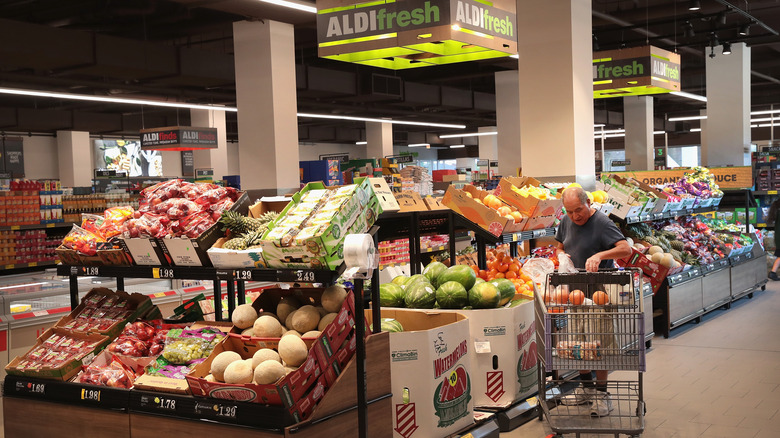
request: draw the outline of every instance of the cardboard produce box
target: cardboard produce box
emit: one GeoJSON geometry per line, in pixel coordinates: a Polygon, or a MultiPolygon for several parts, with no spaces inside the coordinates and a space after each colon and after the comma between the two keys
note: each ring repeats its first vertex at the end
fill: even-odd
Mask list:
{"type": "Polygon", "coordinates": [[[464,310],[441,310],[445,312],[459,313],[467,317],[469,323],[471,358],[472,385],[475,407],[500,408],[508,407],[517,401],[530,397],[538,388],[536,345],[533,300],[524,298],[515,298],[508,306],[494,309],[464,310]]]}
{"type": "Polygon", "coordinates": [[[490,193],[486,191],[479,190],[475,187],[467,184],[462,191],[451,186],[448,188],[442,200],[442,204],[468,219],[497,236],[502,234],[523,231],[528,221],[527,218],[518,223],[513,220],[500,216],[497,211],[490,208],[474,200],[474,198],[482,200],[490,193]],[[468,192],[471,196],[467,195],[468,192]]]}
{"type": "MultiPolygon", "coordinates": [[[[13,359],[5,368],[6,373],[12,375],[22,376],[46,379],[62,380],[64,381],[68,380],[80,371],[83,365],[88,365],[95,357],[108,343],[110,339],[108,336],[97,334],[89,334],[71,331],[56,327],[52,327],[39,336],[34,346],[22,357],[18,356],[13,359]],[[23,362],[28,355],[43,346],[47,340],[55,335],[64,336],[83,342],[94,345],[89,351],[84,351],[61,365],[54,367],[47,366],[32,370],[28,369],[19,369],[19,365],[23,362]]],[[[47,350],[52,350],[52,349],[46,346],[47,350]]],[[[55,347],[54,351],[58,351],[55,347]]]]}
{"type": "Polygon", "coordinates": [[[624,219],[628,217],[634,217],[639,215],[645,205],[637,203],[636,198],[630,197],[634,192],[632,189],[629,193],[628,188],[622,187],[621,189],[617,189],[614,185],[602,183],[601,181],[596,181],[596,187],[597,189],[606,191],[609,197],[608,201],[613,207],[611,214],[619,218],[624,219]]]}
{"type": "MultiPolygon", "coordinates": [[[[183,237],[177,238],[166,238],[158,239],[158,242],[162,245],[165,256],[176,266],[210,266],[211,263],[206,251],[224,234],[219,224],[215,224],[195,239],[183,237]]],[[[240,192],[239,198],[234,203],[229,210],[237,212],[241,214],[246,215],[248,211],[250,202],[248,195],[244,192],[240,192]]]]}
{"type": "MultiPolygon", "coordinates": [[[[391,413],[393,420],[393,436],[404,438],[413,434],[420,437],[446,437],[474,423],[473,400],[475,395],[473,374],[470,356],[474,354],[469,337],[469,323],[464,315],[456,313],[446,313],[437,311],[407,310],[382,308],[381,318],[395,318],[404,328],[404,332],[390,333],[391,379],[393,409],[391,413]]],[[[366,311],[365,318],[370,321],[372,317],[371,311],[366,311]]]]}
{"type": "Polygon", "coordinates": [[[261,250],[254,249],[238,250],[231,250],[225,249],[221,246],[230,239],[224,238],[220,238],[207,252],[209,258],[213,266],[217,268],[234,269],[250,269],[263,268],[267,267],[266,263],[261,250]]]}
{"type": "Polygon", "coordinates": [[[135,265],[148,266],[170,266],[171,262],[170,258],[166,256],[161,244],[156,238],[120,238],[119,241],[125,253],[129,255],[135,265]]]}
{"type": "Polygon", "coordinates": [[[667,268],[664,266],[653,262],[641,252],[635,248],[632,248],[632,254],[628,257],[618,260],[617,263],[623,267],[633,267],[641,269],[644,276],[648,277],[654,293],[656,293],[667,276],[680,272],[684,269],[684,265],[677,268],[667,268]]]}
{"type": "MultiPolygon", "coordinates": [[[[53,327],[66,329],[75,332],[82,332],[95,333],[108,336],[112,338],[116,337],[122,330],[128,321],[133,321],[153,307],[152,299],[147,295],[136,293],[129,294],[125,292],[121,291],[114,292],[105,288],[96,288],[88,292],[77,307],[68,314],[60,318],[53,327]],[[115,322],[108,327],[103,329],[96,327],[91,327],[87,330],[79,330],[78,327],[71,327],[72,322],[86,309],[91,306],[87,304],[89,300],[96,299],[106,299],[108,298],[119,298],[127,303],[126,316],[120,319],[116,319],[115,322]]],[[[112,309],[105,309],[110,313],[112,309]]],[[[99,317],[89,317],[94,319],[99,317]]]]}
{"type": "Polygon", "coordinates": [[[545,216],[555,218],[561,215],[563,208],[563,204],[559,194],[555,197],[544,200],[531,196],[523,196],[511,189],[512,187],[521,188],[525,186],[531,186],[538,187],[542,184],[534,178],[530,177],[502,177],[498,186],[493,193],[511,205],[517,207],[520,212],[530,217],[543,217],[545,216]]]}
{"type": "Polygon", "coordinates": [[[293,200],[279,216],[261,242],[264,258],[269,268],[335,269],[343,262],[343,242],[346,234],[363,233],[368,231],[383,210],[367,178],[355,178],[357,186],[352,194],[339,208],[334,214],[327,227],[321,235],[309,237],[299,244],[276,241],[269,238],[276,227],[286,219],[286,215],[300,203],[306,193],[312,190],[335,189],[340,187],[329,187],[319,182],[309,183],[299,192],[293,195],[293,200]]]}
{"type": "Polygon", "coordinates": [[[409,191],[405,191],[403,192],[395,193],[394,197],[399,205],[400,209],[399,212],[427,211],[428,209],[427,205],[425,204],[420,196],[417,192],[409,191]]]}
{"type": "Polygon", "coordinates": [[[384,178],[380,177],[375,177],[371,178],[367,178],[372,187],[373,191],[379,202],[382,212],[396,212],[400,210],[400,207],[393,193],[384,178]]]}

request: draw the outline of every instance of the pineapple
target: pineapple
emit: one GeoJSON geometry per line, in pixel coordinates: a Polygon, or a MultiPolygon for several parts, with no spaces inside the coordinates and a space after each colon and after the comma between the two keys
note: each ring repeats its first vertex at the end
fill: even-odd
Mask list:
{"type": "Polygon", "coordinates": [[[670,242],[672,248],[677,251],[683,251],[684,247],[684,243],[682,241],[678,240],[674,240],[670,242]]]}
{"type": "Polygon", "coordinates": [[[242,250],[247,249],[247,244],[246,240],[242,237],[237,237],[239,238],[234,238],[224,243],[223,246],[224,249],[233,250],[242,250]]]}
{"type": "Polygon", "coordinates": [[[279,213],[271,211],[264,213],[259,219],[263,221],[263,223],[269,223],[275,220],[279,215],[279,213]]]}
{"type": "Polygon", "coordinates": [[[247,231],[247,228],[244,220],[247,219],[239,213],[232,211],[224,211],[218,221],[222,227],[223,232],[228,230],[235,236],[241,235],[247,231]]]}
{"type": "Polygon", "coordinates": [[[253,247],[258,247],[265,231],[264,229],[262,230],[250,231],[242,236],[245,242],[245,246],[249,249],[252,247],[251,249],[256,249],[253,247]]]}
{"type": "Polygon", "coordinates": [[[670,252],[675,260],[680,261],[682,261],[682,256],[681,251],[676,249],[672,249],[670,252]]]}

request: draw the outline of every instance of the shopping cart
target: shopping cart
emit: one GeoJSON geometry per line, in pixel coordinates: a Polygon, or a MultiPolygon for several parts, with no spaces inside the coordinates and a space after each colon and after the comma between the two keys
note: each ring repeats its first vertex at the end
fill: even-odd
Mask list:
{"type": "Polygon", "coordinates": [[[553,273],[548,275],[544,289],[535,293],[536,333],[538,346],[540,419],[547,418],[550,427],[560,438],[565,434],[606,434],[638,436],[644,429],[644,415],[646,411],[643,399],[642,374],[645,369],[644,315],[642,305],[641,271],[637,269],[599,271],[595,273],[580,272],[571,274],[553,273]],[[590,404],[574,405],[562,403],[563,397],[571,396],[580,382],[578,370],[611,370],[607,388],[614,409],[608,416],[591,417],[590,404]]]}

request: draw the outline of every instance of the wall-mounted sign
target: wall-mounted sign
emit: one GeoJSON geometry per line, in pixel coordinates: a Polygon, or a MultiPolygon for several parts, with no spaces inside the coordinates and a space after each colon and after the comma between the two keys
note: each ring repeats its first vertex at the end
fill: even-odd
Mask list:
{"type": "Polygon", "coordinates": [[[202,149],[212,149],[218,147],[217,128],[185,127],[165,127],[163,128],[144,129],[140,130],[141,138],[141,148],[145,150],[157,150],[178,151],[202,149]]]}
{"type": "Polygon", "coordinates": [[[593,53],[593,72],[594,98],[620,97],[634,95],[646,95],[666,93],[681,90],[680,85],[681,72],[680,55],[651,46],[644,46],[628,49],[623,49],[597,52],[593,53]]]}
{"type": "Polygon", "coordinates": [[[186,176],[190,177],[194,176],[194,155],[193,151],[182,151],[181,156],[182,176],[186,176]]]}
{"type": "Polygon", "coordinates": [[[4,137],[0,139],[0,151],[2,162],[1,166],[3,171],[12,175],[12,178],[21,178],[25,177],[24,166],[23,139],[20,137],[4,137]]]}
{"type": "Polygon", "coordinates": [[[481,167],[485,167],[489,166],[489,160],[487,159],[478,159],[477,162],[477,166],[481,167]]]}
{"type": "Polygon", "coordinates": [[[497,165],[499,164],[498,161],[490,161],[489,166],[489,167],[494,168],[500,167],[497,165]]]}
{"type": "Polygon", "coordinates": [[[515,0],[497,0],[490,2],[478,0],[408,0],[404,1],[318,0],[317,31],[320,57],[392,69],[403,69],[509,56],[517,53],[517,27],[515,0]]]}
{"type": "MultiPolygon", "coordinates": [[[[721,189],[749,188],[753,186],[752,173],[752,166],[740,166],[738,167],[716,167],[708,168],[714,177],[715,181],[721,189]]],[[[687,172],[691,170],[687,168],[676,168],[678,169],[651,171],[644,171],[612,172],[616,175],[627,177],[631,177],[650,185],[655,185],[664,184],[677,181],[687,172]]]]}
{"type": "Polygon", "coordinates": [[[627,166],[631,164],[631,160],[613,160],[611,163],[612,166],[627,166]]]}
{"type": "Polygon", "coordinates": [[[345,163],[349,161],[349,156],[348,152],[343,154],[323,154],[319,155],[319,159],[322,160],[329,160],[334,159],[339,160],[340,163],[345,163]]]}
{"type": "Polygon", "coordinates": [[[404,155],[392,156],[388,157],[388,160],[393,163],[410,163],[415,161],[415,159],[413,155],[409,154],[410,155],[404,155]]]}

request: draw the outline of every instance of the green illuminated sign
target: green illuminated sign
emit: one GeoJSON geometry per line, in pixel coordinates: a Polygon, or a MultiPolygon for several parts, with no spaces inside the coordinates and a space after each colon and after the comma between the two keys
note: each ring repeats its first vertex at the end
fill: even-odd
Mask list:
{"type": "Polygon", "coordinates": [[[680,55],[650,46],[625,49],[606,51],[594,53],[593,72],[594,98],[619,97],[635,95],[646,95],[666,93],[680,90],[680,55]]]}

